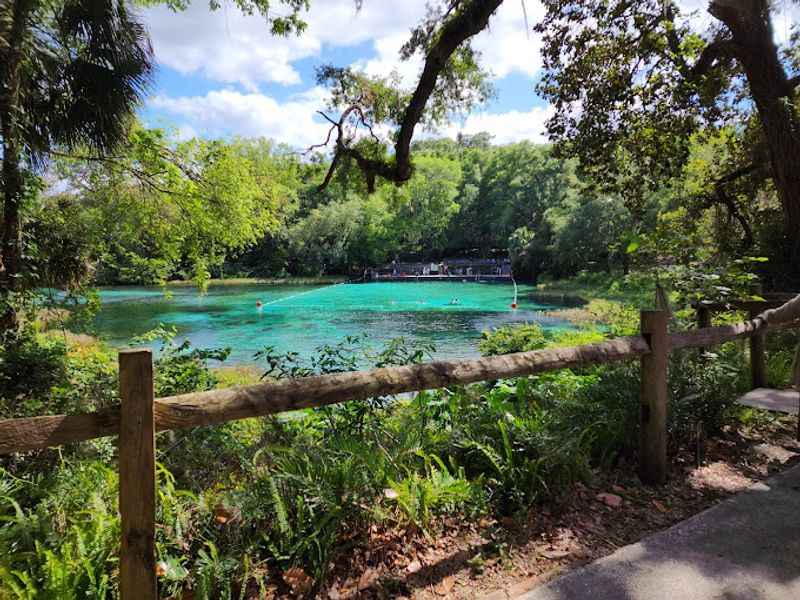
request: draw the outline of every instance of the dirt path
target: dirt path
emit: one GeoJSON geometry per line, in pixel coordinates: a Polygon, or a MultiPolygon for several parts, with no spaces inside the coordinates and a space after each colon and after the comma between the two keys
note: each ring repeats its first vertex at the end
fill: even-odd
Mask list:
{"type": "Polygon", "coordinates": [[[626,600],[701,600],[722,599],[795,600],[800,597],[800,467],[799,464],[669,529],[647,537],[583,568],[520,596],[517,600],[595,600],[599,598],[626,600]]]}
{"type": "Polygon", "coordinates": [[[728,430],[721,438],[706,443],[705,459],[698,468],[695,453],[684,451],[675,458],[669,484],[654,489],[640,485],[633,465],[619,465],[610,472],[597,471],[591,486],[577,485],[571,497],[558,508],[539,508],[515,519],[484,519],[467,525],[454,519],[442,526],[442,534],[431,540],[419,535],[400,537],[394,532],[374,529],[367,544],[355,549],[346,565],[340,565],[331,587],[320,596],[334,600],[346,598],[411,598],[425,600],[437,598],[504,600],[514,598],[554,578],[612,553],[653,533],[664,530],[781,471],[800,461],[800,444],[793,439],[794,419],[786,419],[741,431],[728,430]]]}

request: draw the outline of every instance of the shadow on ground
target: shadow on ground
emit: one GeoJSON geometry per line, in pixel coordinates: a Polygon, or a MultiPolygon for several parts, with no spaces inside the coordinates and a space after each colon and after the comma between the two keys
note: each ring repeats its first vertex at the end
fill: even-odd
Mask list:
{"type": "Polygon", "coordinates": [[[749,490],[663,532],[653,535],[554,581],[520,596],[519,600],[795,600],[800,599],[800,466],[796,466],[783,473],[756,485],[749,490]]]}

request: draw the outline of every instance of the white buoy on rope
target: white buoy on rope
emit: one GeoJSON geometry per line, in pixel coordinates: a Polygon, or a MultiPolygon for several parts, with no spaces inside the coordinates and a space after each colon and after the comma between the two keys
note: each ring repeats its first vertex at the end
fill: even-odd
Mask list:
{"type": "Polygon", "coordinates": [[[517,285],[515,280],[512,275],[511,279],[514,287],[514,297],[511,306],[512,309],[517,309],[518,307],[518,290],[517,285]]]}

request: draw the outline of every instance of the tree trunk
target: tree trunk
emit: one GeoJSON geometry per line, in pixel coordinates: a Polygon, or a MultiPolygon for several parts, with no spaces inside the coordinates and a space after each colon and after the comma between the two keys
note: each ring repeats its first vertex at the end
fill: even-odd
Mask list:
{"type": "Polygon", "coordinates": [[[0,57],[0,131],[3,149],[2,166],[2,188],[3,210],[2,239],[0,243],[0,298],[3,302],[0,308],[0,335],[18,327],[18,316],[14,306],[14,293],[20,289],[20,277],[22,269],[22,245],[20,209],[24,193],[24,184],[21,166],[21,152],[15,116],[19,110],[20,70],[23,55],[22,51],[28,16],[34,5],[33,0],[15,0],[6,21],[9,25],[7,30],[0,32],[8,41],[0,57]]]}
{"type": "Polygon", "coordinates": [[[19,162],[20,155],[15,143],[7,139],[4,132],[2,177],[3,191],[2,257],[0,264],[0,283],[4,290],[17,290],[19,286],[19,277],[21,270],[21,244],[20,207],[23,195],[23,180],[19,162]]]}
{"type": "Polygon", "coordinates": [[[793,88],[780,60],[777,47],[774,42],[768,2],[764,0],[715,0],[710,3],[709,12],[725,24],[732,37],[734,55],[744,71],[761,121],[769,149],[774,183],[784,210],[789,264],[797,264],[800,259],[800,118],[793,88]]]}

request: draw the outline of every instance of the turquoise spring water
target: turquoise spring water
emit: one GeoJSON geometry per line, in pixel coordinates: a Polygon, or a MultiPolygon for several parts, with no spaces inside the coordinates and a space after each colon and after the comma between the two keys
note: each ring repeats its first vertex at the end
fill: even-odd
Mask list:
{"type": "Polygon", "coordinates": [[[466,358],[478,355],[477,345],[482,331],[515,322],[539,322],[546,328],[563,328],[567,323],[543,315],[541,311],[550,307],[525,299],[530,288],[519,286],[519,309],[510,309],[514,294],[512,285],[456,282],[380,283],[315,286],[232,285],[211,287],[205,296],[190,287],[171,288],[168,295],[158,288],[109,288],[101,290],[102,308],[95,321],[97,333],[116,347],[128,345],[132,337],[143,334],[161,323],[178,328],[179,341],[188,338],[195,347],[231,347],[232,351],[228,364],[253,363],[253,353],[268,345],[280,352],[295,351],[305,358],[319,345],[334,343],[349,335],[367,334],[371,346],[378,347],[386,340],[399,337],[433,343],[436,347],[435,357],[443,359],[466,358]],[[455,297],[459,304],[450,304],[455,297]]]}

